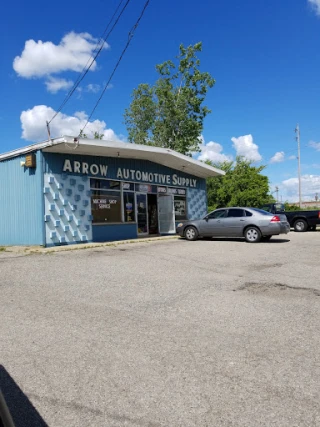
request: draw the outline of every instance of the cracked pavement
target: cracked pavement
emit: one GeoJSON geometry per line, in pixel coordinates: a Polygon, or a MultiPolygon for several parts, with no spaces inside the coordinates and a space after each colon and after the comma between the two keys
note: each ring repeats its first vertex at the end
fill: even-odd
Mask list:
{"type": "Polygon", "coordinates": [[[320,231],[307,233],[294,233],[259,244],[249,244],[236,239],[188,242],[180,239],[141,242],[80,250],[23,256],[5,252],[0,253],[0,343],[0,386],[12,411],[17,426],[76,426],[83,425],[117,427],[129,426],[172,427],[239,426],[315,427],[320,425],[320,263],[320,231]]]}

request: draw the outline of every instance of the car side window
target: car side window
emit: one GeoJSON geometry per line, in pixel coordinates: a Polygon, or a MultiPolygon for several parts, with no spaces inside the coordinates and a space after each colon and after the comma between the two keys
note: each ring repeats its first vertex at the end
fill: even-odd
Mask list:
{"type": "Polygon", "coordinates": [[[220,210],[212,212],[205,218],[210,219],[214,219],[221,218],[225,217],[226,210],[220,210]]]}
{"type": "Polygon", "coordinates": [[[249,217],[253,215],[252,213],[246,210],[243,212],[245,212],[245,216],[249,217]]]}
{"type": "Polygon", "coordinates": [[[241,217],[245,216],[245,214],[243,210],[241,209],[229,209],[228,212],[228,218],[233,217],[241,217]]]}

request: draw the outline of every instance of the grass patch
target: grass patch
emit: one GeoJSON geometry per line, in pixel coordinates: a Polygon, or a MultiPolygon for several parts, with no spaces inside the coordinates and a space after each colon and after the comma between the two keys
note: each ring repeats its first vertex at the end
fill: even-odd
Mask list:
{"type": "Polygon", "coordinates": [[[5,252],[6,251],[6,247],[1,246],[0,248],[0,252],[5,252]]]}

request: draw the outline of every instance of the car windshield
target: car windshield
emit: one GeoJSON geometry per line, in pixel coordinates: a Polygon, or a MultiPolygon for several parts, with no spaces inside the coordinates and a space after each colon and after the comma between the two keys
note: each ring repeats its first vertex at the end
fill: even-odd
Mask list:
{"type": "Polygon", "coordinates": [[[271,214],[271,213],[261,209],[255,208],[251,208],[252,210],[257,212],[263,215],[269,216],[274,214],[271,214]]]}

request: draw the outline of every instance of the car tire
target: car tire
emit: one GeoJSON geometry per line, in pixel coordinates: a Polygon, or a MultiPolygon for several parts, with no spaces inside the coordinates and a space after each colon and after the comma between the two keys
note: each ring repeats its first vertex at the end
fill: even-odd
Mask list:
{"type": "Polygon", "coordinates": [[[295,221],[294,226],[294,230],[297,232],[303,232],[307,231],[308,226],[306,221],[302,219],[299,219],[295,221]]]}
{"type": "Polygon", "coordinates": [[[247,242],[250,243],[258,243],[261,239],[261,234],[260,230],[256,227],[252,226],[250,226],[245,229],[244,236],[247,242]]]}
{"type": "Polygon", "coordinates": [[[198,232],[196,228],[192,226],[187,226],[184,232],[184,235],[185,239],[189,241],[193,241],[197,240],[198,236],[198,232]]]}
{"type": "Polygon", "coordinates": [[[264,241],[269,241],[271,239],[272,235],[267,235],[269,236],[263,236],[261,240],[264,241]]]}

